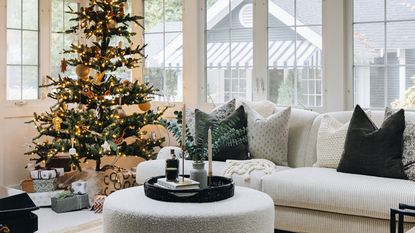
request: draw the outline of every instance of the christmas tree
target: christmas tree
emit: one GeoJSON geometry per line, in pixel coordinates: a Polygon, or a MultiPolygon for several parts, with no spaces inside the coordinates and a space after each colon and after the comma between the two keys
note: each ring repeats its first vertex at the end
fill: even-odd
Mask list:
{"type": "Polygon", "coordinates": [[[39,162],[48,160],[62,153],[69,154],[72,163],[80,169],[80,163],[89,160],[96,160],[96,171],[101,169],[101,158],[106,155],[111,156],[137,156],[149,159],[155,155],[155,148],[160,147],[164,140],[142,130],[144,126],[160,124],[161,118],[166,108],[155,111],[151,110],[150,100],[158,91],[148,83],[142,84],[137,81],[133,82],[117,78],[114,72],[121,68],[126,69],[131,69],[139,65],[143,56],[144,45],[133,45],[131,39],[136,33],[130,31],[130,25],[135,24],[142,27],[139,21],[144,18],[137,16],[133,16],[125,12],[126,0],[90,0],[88,7],[81,7],[79,11],[69,10],[75,17],[71,20],[78,23],[63,33],[85,35],[85,43],[72,43],[69,49],[62,52],[73,56],[61,61],[61,74],[54,78],[48,77],[50,83],[41,87],[51,88],[48,96],[58,102],[50,108],[50,112],[35,114],[32,122],[40,134],[33,139],[33,145],[31,151],[25,154],[36,155],[35,161],[39,162]],[[129,115],[123,110],[122,105],[138,105],[141,110],[129,115]],[[64,75],[68,65],[75,67],[78,78],[74,79],[64,75]],[[123,44],[122,40],[126,41],[127,47],[123,44]]]}

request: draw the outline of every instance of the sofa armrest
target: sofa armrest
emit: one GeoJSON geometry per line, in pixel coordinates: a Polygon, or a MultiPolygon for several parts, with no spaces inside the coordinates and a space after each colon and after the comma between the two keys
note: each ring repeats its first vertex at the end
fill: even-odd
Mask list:
{"type": "Polygon", "coordinates": [[[170,156],[170,152],[173,148],[174,150],[176,155],[179,159],[181,156],[181,148],[173,146],[166,146],[168,147],[164,147],[159,151],[156,159],[158,160],[160,159],[164,159],[164,160],[169,158],[170,156]]]}

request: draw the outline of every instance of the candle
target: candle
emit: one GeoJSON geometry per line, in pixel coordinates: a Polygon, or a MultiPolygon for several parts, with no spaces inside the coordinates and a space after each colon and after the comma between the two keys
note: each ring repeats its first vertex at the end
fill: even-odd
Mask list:
{"type": "Polygon", "coordinates": [[[184,148],[186,144],[186,106],[184,103],[183,107],[182,116],[182,147],[184,148]]]}
{"type": "Polygon", "coordinates": [[[208,176],[211,177],[212,175],[212,135],[211,128],[209,128],[208,133],[208,176]]]}
{"type": "Polygon", "coordinates": [[[184,184],[185,180],[184,163],[185,158],[186,142],[186,107],[184,103],[183,107],[182,116],[182,151],[182,181],[184,184]]]}

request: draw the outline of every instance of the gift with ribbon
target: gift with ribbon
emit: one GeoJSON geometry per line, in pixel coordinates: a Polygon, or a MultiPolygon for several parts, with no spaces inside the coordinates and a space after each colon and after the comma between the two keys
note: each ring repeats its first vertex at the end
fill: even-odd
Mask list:
{"type": "Polygon", "coordinates": [[[30,172],[32,180],[33,179],[52,179],[60,176],[64,174],[64,169],[62,168],[48,168],[46,169],[42,169],[34,170],[30,172]]]}
{"type": "Polygon", "coordinates": [[[57,213],[61,213],[88,208],[89,208],[89,202],[88,195],[86,194],[76,194],[69,191],[66,191],[59,194],[55,197],[51,197],[52,209],[57,213]]]}

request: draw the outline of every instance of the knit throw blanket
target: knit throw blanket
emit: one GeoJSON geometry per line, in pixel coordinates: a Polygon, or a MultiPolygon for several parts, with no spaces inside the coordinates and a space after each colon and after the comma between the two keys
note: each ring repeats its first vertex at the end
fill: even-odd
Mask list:
{"type": "Polygon", "coordinates": [[[262,171],[266,174],[271,174],[273,170],[277,167],[274,163],[268,160],[264,159],[253,159],[249,160],[227,160],[226,163],[225,167],[222,173],[222,176],[226,177],[231,178],[233,174],[242,175],[245,181],[250,180],[250,173],[253,171],[262,171]]]}

